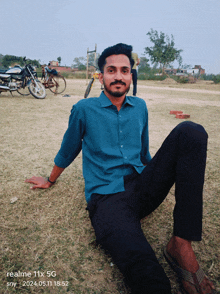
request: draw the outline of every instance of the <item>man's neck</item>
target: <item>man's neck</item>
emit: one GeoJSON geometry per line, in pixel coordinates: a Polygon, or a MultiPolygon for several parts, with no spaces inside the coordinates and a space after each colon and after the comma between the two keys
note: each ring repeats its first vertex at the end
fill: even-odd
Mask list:
{"type": "Polygon", "coordinates": [[[111,95],[104,90],[104,93],[112,103],[112,104],[116,106],[118,111],[120,111],[121,108],[124,102],[126,96],[124,93],[124,95],[120,97],[116,97],[111,95]]]}

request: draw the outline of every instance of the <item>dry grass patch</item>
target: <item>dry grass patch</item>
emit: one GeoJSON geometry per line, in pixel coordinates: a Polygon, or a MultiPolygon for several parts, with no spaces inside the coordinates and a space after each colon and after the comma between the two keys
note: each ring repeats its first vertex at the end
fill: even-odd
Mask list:
{"type": "MultiPolygon", "coordinates": [[[[2,123],[1,132],[1,190],[0,203],[1,217],[0,222],[1,236],[0,293],[72,293],[76,294],[93,293],[121,293],[128,294],[129,291],[124,284],[122,276],[111,260],[95,243],[95,237],[93,229],[89,221],[84,194],[84,184],[81,165],[82,157],[81,152],[72,165],[66,169],[56,184],[51,189],[32,191],[23,180],[34,175],[48,177],[53,165],[53,160],[60,146],[63,135],[67,127],[69,114],[72,106],[83,97],[86,86],[86,80],[67,80],[67,88],[64,94],[69,94],[71,97],[55,96],[47,90],[47,98],[43,100],[35,100],[32,96],[24,97],[17,94],[12,97],[8,93],[0,95],[1,118],[2,123]],[[7,277],[7,272],[32,272],[32,278],[17,278],[7,277]],[[56,271],[56,277],[33,277],[34,272],[56,271]],[[46,286],[23,286],[22,282],[31,280],[39,284],[45,282],[54,284],[46,286]],[[55,286],[54,281],[68,281],[68,286],[55,286]],[[17,282],[16,287],[7,286],[7,282],[17,282]],[[17,196],[17,201],[12,204],[10,200],[17,196]]],[[[138,95],[146,100],[149,109],[150,149],[153,156],[167,135],[181,121],[169,114],[169,110],[180,110],[191,115],[190,119],[203,125],[209,134],[209,140],[206,175],[206,180],[204,190],[204,220],[203,241],[194,244],[195,250],[202,267],[215,283],[220,292],[220,277],[219,273],[220,263],[220,230],[219,226],[220,208],[220,186],[219,182],[220,162],[220,135],[219,131],[220,119],[219,113],[220,107],[220,86],[203,83],[187,85],[166,85],[159,82],[138,81],[138,95]]],[[[158,258],[171,280],[173,291],[178,288],[176,278],[165,261],[161,250],[172,234],[172,212],[174,204],[174,186],[164,203],[151,215],[142,221],[142,227],[147,238],[155,251],[158,258]]],[[[100,83],[96,81],[91,92],[92,97],[100,94],[100,83]]]]}

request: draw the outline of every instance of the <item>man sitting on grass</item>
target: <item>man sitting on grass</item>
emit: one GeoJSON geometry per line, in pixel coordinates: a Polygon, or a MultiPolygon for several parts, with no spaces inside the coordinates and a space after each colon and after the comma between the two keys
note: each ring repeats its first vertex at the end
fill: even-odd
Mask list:
{"type": "Polygon", "coordinates": [[[69,120],[69,126],[63,138],[61,147],[55,158],[55,165],[47,181],[42,177],[33,177],[25,181],[35,185],[30,189],[51,187],[66,167],[70,165],[82,149],[83,155],[83,173],[85,181],[85,196],[88,203],[87,209],[96,235],[97,242],[111,255],[114,262],[122,272],[133,293],[171,293],[170,283],[154,252],[145,237],[141,228],[140,220],[155,210],[163,201],[175,182],[175,193],[174,224],[173,235],[164,250],[164,254],[167,260],[180,277],[184,288],[189,293],[213,293],[214,286],[203,273],[199,266],[191,245],[191,241],[200,241],[202,230],[202,196],[206,161],[207,141],[207,133],[201,125],[188,121],[181,123],[175,127],[165,140],[155,156],[152,159],[149,150],[148,121],[148,113],[145,101],[137,97],[127,96],[132,79],[131,69],[133,65],[133,60],[131,56],[132,47],[124,44],[118,44],[104,50],[98,61],[100,71],[99,80],[104,86],[104,90],[99,97],[82,100],[73,106],[69,120]]]}

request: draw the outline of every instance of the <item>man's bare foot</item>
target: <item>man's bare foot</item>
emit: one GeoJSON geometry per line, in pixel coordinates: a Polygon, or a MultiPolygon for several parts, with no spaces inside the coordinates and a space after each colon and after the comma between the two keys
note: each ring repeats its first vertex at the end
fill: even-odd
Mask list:
{"type": "MultiPolygon", "coordinates": [[[[186,240],[176,236],[173,236],[167,245],[166,249],[168,254],[173,258],[176,260],[180,267],[192,273],[196,273],[199,268],[199,265],[196,259],[196,257],[191,245],[191,241],[186,240]]],[[[190,294],[200,293],[201,294],[211,294],[215,288],[212,282],[207,279],[209,278],[205,277],[201,283],[200,286],[201,290],[199,293],[196,289],[192,284],[183,280],[182,283],[185,290],[190,294]]]]}

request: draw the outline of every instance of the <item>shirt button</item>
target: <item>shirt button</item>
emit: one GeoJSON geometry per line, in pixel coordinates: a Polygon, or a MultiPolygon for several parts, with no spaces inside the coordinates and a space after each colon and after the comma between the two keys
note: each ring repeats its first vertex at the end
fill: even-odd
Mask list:
{"type": "Polygon", "coordinates": [[[123,148],[123,145],[121,145],[121,148],[123,148]]]}
{"type": "Polygon", "coordinates": [[[121,133],[122,133],[121,129],[120,132],[121,133]]]}
{"type": "Polygon", "coordinates": [[[127,159],[127,156],[125,156],[124,159],[127,159]]]}

